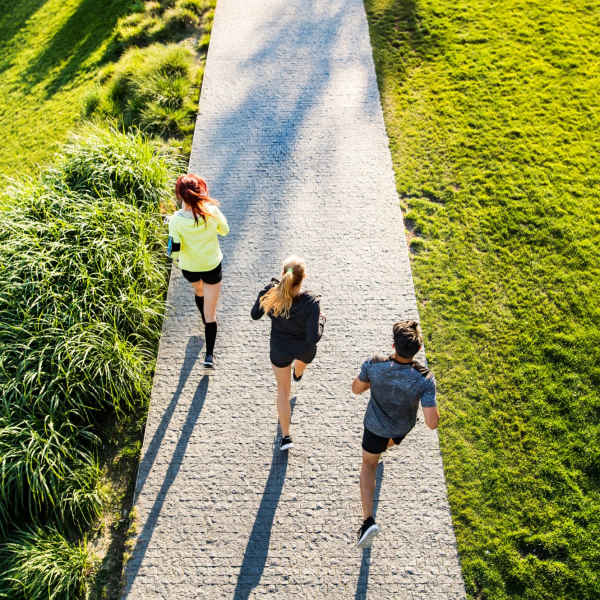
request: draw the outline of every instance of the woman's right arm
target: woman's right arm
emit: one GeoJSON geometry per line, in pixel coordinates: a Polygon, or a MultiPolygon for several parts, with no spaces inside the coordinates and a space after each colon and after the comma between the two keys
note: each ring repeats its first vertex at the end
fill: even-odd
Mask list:
{"type": "Polygon", "coordinates": [[[260,300],[263,294],[264,293],[259,293],[259,294],[251,310],[251,317],[253,320],[257,320],[261,318],[264,314],[264,310],[263,310],[261,305],[260,304],[260,300]]]}
{"type": "Polygon", "coordinates": [[[264,289],[260,291],[254,304],[251,311],[251,316],[253,320],[258,320],[264,315],[264,311],[260,303],[261,298],[267,291],[273,287],[273,282],[267,285],[264,289]]]}
{"type": "Polygon", "coordinates": [[[215,206],[216,211],[215,209],[214,213],[217,220],[217,233],[222,236],[226,236],[229,233],[230,229],[226,218],[219,208],[215,206]]]}

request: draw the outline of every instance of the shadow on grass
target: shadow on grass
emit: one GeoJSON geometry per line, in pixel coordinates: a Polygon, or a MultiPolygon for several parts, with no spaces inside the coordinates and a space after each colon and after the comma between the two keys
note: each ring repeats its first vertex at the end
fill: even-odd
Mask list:
{"type": "MultiPolygon", "coordinates": [[[[288,462],[288,451],[280,452],[278,441],[282,431],[278,425],[273,444],[273,453],[271,466],[261,501],[245,551],[234,595],[234,600],[248,600],[253,589],[259,584],[266,562],[274,517],[285,480],[288,462]]],[[[293,415],[296,399],[292,397],[290,402],[293,415]]]]}
{"type": "Polygon", "coordinates": [[[112,36],[116,25],[120,18],[135,11],[137,4],[134,0],[108,0],[102,3],[95,0],[81,0],[76,9],[32,62],[24,74],[24,79],[30,88],[45,80],[52,73],[45,89],[47,99],[71,82],[84,71],[94,71],[111,57],[111,53],[106,53],[95,62],[84,67],[87,60],[104,42],[112,36]]]}
{"type": "MultiPolygon", "coordinates": [[[[368,597],[368,584],[371,561],[371,546],[363,550],[361,565],[355,596],[355,600],[366,600],[368,597]]],[[[376,517],[376,515],[381,487],[384,473],[384,465],[382,461],[379,462],[376,474],[376,486],[374,496],[373,516],[376,517]]]]}
{"type": "MultiPolygon", "coordinates": [[[[431,58],[438,54],[443,48],[443,41],[437,33],[429,30],[426,21],[422,15],[416,0],[399,0],[390,3],[385,10],[379,11],[374,8],[375,0],[365,0],[365,8],[367,12],[370,33],[373,49],[373,54],[377,69],[378,80],[386,77],[389,73],[393,73],[396,81],[401,81],[406,73],[407,66],[412,62],[431,58]]],[[[380,90],[384,88],[381,84],[380,90]]]]}
{"type": "Polygon", "coordinates": [[[13,38],[23,29],[31,18],[48,0],[20,0],[18,3],[11,0],[0,0],[0,45],[3,49],[3,55],[0,61],[0,72],[4,71],[10,65],[10,59],[15,53],[19,51],[19,46],[10,43],[13,38]]]}

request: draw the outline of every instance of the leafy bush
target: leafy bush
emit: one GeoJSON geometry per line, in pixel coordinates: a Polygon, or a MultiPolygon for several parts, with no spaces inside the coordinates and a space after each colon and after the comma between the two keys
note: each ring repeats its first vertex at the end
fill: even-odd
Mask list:
{"type": "Polygon", "coordinates": [[[118,411],[131,409],[149,394],[155,351],[160,333],[167,268],[163,258],[164,230],[157,204],[171,193],[167,168],[176,164],[171,158],[160,155],[138,135],[127,136],[113,132],[104,135],[94,128],[88,137],[80,136],[69,145],[58,168],[45,174],[43,180],[15,183],[6,191],[13,207],[0,208],[3,225],[0,236],[0,400],[6,405],[28,407],[36,416],[73,412],[89,420],[91,411],[113,407],[118,411]]]}
{"type": "Polygon", "coordinates": [[[30,418],[13,422],[9,416],[2,416],[0,420],[0,533],[5,535],[15,521],[32,520],[49,513],[64,526],[76,529],[88,526],[98,517],[102,499],[98,490],[99,470],[89,448],[97,439],[89,430],[71,431],[68,423],[58,428],[48,416],[42,422],[30,418]]]}
{"type": "Polygon", "coordinates": [[[199,70],[194,61],[194,53],[188,48],[174,44],[165,45],[155,44],[144,48],[134,48],[125,53],[116,65],[112,65],[100,78],[105,84],[93,94],[99,94],[99,100],[93,95],[89,96],[84,106],[86,116],[98,114],[119,119],[125,128],[136,126],[148,134],[180,138],[192,132],[195,120],[199,70]]]}
{"type": "Polygon", "coordinates": [[[50,527],[45,529],[37,528],[24,529],[13,534],[0,548],[0,562],[4,567],[0,574],[0,597],[12,600],[75,600],[82,597],[86,590],[86,577],[92,566],[85,544],[73,545],[55,528],[50,527]]]}
{"type": "Polygon", "coordinates": [[[156,214],[158,207],[170,203],[172,196],[172,173],[183,168],[182,162],[171,152],[148,142],[147,138],[135,130],[126,135],[116,130],[103,127],[89,126],[80,133],[72,135],[69,143],[64,146],[57,160],[54,168],[48,171],[44,179],[51,189],[60,189],[62,184],[66,184],[68,190],[99,198],[115,199],[127,202],[156,214]]]}

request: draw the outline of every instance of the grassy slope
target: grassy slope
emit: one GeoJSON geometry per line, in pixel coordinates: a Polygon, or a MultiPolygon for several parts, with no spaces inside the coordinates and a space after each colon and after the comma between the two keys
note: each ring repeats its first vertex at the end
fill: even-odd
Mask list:
{"type": "Polygon", "coordinates": [[[590,0],[544,0],[491,2],[483,0],[365,0],[397,179],[413,244],[413,267],[429,358],[438,378],[443,416],[441,442],[462,563],[471,598],[590,599],[600,597],[597,567],[600,562],[600,392],[600,170],[596,161],[600,150],[600,8],[590,0]]]}
{"type": "Polygon", "coordinates": [[[0,146],[0,173],[14,175],[49,159],[80,117],[82,98],[89,89],[98,67],[106,57],[118,18],[129,13],[136,3],[130,0],[38,0],[0,0],[0,130],[3,134],[0,146]]]}

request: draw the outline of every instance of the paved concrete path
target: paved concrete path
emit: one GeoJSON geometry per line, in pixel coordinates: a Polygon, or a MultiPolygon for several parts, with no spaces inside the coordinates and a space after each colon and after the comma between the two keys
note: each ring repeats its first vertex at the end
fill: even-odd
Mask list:
{"type": "Polygon", "coordinates": [[[219,0],[201,98],[190,169],[203,175],[230,221],[231,233],[223,242],[225,279],[216,351],[218,374],[204,379],[198,359],[203,353],[200,323],[189,287],[176,271],[168,288],[170,307],[164,326],[137,485],[138,534],[126,573],[125,598],[144,600],[240,599],[274,597],[285,599],[460,599],[464,594],[436,433],[419,424],[402,445],[387,454],[379,471],[377,518],[382,531],[371,551],[361,554],[353,547],[360,520],[358,477],[363,414],[368,396],[354,397],[349,387],[363,359],[390,348],[392,322],[417,315],[413,286],[362,0],[219,0]],[[287,458],[276,449],[275,386],[268,358],[268,321],[252,322],[248,313],[259,289],[279,270],[282,259],[291,252],[305,256],[310,271],[306,287],[320,293],[328,324],[316,358],[296,395],[292,430],[295,446],[287,458]]]}

